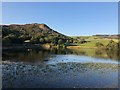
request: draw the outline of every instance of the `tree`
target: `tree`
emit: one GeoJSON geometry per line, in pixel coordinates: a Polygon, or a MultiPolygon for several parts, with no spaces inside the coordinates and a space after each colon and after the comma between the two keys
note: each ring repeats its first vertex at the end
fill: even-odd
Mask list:
{"type": "Polygon", "coordinates": [[[80,42],[82,44],[88,42],[84,39],[81,39],[80,42]]]}
{"type": "Polygon", "coordinates": [[[44,38],[45,42],[46,43],[50,43],[50,41],[48,37],[46,37],[44,38]]]}
{"type": "Polygon", "coordinates": [[[39,40],[41,44],[42,42],[42,44],[46,42],[43,42],[46,40],[44,38],[40,38],[39,40]]]}
{"type": "Polygon", "coordinates": [[[110,40],[107,46],[106,45],[107,49],[111,50],[115,50],[119,48],[119,42],[117,43],[112,40],[110,40]]]}
{"type": "Polygon", "coordinates": [[[98,42],[96,42],[96,46],[99,47],[103,47],[104,45],[102,43],[98,42]]]}
{"type": "Polygon", "coordinates": [[[52,42],[55,46],[56,45],[58,44],[58,39],[59,38],[55,37],[52,42]]]}
{"type": "Polygon", "coordinates": [[[62,38],[61,40],[60,38],[58,41],[58,44],[62,44],[63,42],[62,38]]]}
{"type": "Polygon", "coordinates": [[[39,43],[39,39],[34,37],[33,36],[30,40],[30,42],[34,44],[38,44],[39,43]]]}

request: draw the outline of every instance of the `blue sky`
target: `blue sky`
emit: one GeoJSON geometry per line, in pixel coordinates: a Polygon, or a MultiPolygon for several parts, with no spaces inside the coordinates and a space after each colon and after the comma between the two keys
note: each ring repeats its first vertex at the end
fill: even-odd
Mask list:
{"type": "Polygon", "coordinates": [[[102,2],[104,3],[98,2],[77,2],[73,3],[67,2],[61,2],[57,3],[51,2],[47,3],[37,2],[15,2],[17,3],[9,2],[4,2],[2,5],[2,23],[5,24],[17,24],[36,23],[44,23],[46,24],[53,29],[66,35],[76,36],[85,35],[105,34],[117,34],[118,32],[118,3],[116,2],[102,2]]]}

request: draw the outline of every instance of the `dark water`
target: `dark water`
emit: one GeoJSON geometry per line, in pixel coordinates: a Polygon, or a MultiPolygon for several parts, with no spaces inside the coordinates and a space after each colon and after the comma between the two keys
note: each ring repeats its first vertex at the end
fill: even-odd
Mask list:
{"type": "Polygon", "coordinates": [[[119,69],[118,62],[119,61],[118,54],[115,53],[117,52],[112,52],[97,50],[92,49],[74,50],[63,49],[61,50],[53,49],[55,50],[9,50],[3,51],[3,63],[2,68],[3,66],[3,87],[6,88],[12,87],[13,88],[117,88],[118,86],[118,67],[119,69]]]}

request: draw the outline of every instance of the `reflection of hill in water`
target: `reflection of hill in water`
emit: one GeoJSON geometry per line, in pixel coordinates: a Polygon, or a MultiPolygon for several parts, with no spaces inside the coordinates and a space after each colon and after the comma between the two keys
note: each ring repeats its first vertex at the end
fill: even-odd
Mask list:
{"type": "Polygon", "coordinates": [[[19,61],[34,62],[43,62],[44,60],[46,61],[53,56],[56,55],[62,54],[63,55],[71,54],[76,55],[82,55],[94,57],[99,58],[110,59],[114,60],[118,60],[118,58],[120,58],[117,51],[111,51],[113,52],[103,50],[91,49],[81,49],[77,50],[63,49],[52,49],[50,50],[42,50],[38,51],[40,50],[26,51],[28,50],[20,51],[15,50],[13,51],[3,51],[2,56],[3,56],[3,60],[12,60],[19,61]]]}
{"type": "Polygon", "coordinates": [[[74,53],[72,54],[81,55],[89,56],[93,57],[106,59],[119,60],[120,60],[120,56],[118,51],[110,51],[106,50],[94,49],[80,49],[78,50],[70,50],[74,53]]]}
{"type": "Polygon", "coordinates": [[[120,59],[120,56],[118,51],[111,51],[107,50],[93,49],[77,49],[79,50],[75,49],[77,50],[69,49],[64,49],[58,50],[60,49],[56,49],[52,50],[52,53],[57,54],[66,54],[64,55],[68,54],[81,55],[89,56],[99,58],[109,59],[118,60],[120,59]]]}
{"type": "Polygon", "coordinates": [[[6,51],[4,52],[3,50],[2,57],[3,55],[3,60],[9,60],[18,61],[31,62],[43,62],[43,61],[45,58],[49,58],[49,51],[12,51],[8,52],[10,51],[6,51]]]}

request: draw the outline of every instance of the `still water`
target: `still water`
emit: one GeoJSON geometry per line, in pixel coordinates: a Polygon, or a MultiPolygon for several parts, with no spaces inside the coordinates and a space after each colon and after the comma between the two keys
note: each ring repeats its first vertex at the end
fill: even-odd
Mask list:
{"type": "Polygon", "coordinates": [[[9,50],[3,51],[3,55],[2,68],[3,79],[2,84],[3,84],[3,88],[117,88],[118,86],[118,70],[119,66],[118,63],[119,59],[118,56],[119,55],[114,52],[109,52],[91,49],[75,50],[66,49],[60,50],[55,49],[53,50],[15,50],[13,51],[9,50]]]}

